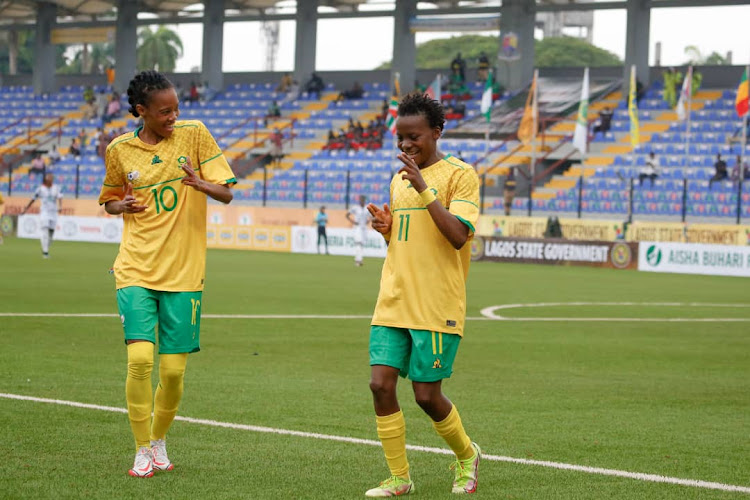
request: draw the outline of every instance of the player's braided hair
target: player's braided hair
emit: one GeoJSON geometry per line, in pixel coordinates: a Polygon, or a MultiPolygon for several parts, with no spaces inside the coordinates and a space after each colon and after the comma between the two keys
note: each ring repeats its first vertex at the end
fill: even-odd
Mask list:
{"type": "Polygon", "coordinates": [[[445,115],[443,107],[439,101],[433,99],[427,95],[419,92],[414,92],[405,96],[398,107],[398,116],[410,116],[421,115],[426,118],[431,128],[437,127],[442,131],[444,127],[445,115]]]}
{"type": "Polygon", "coordinates": [[[137,104],[147,106],[150,95],[153,91],[169,89],[174,87],[171,81],[167,79],[165,75],[156,71],[151,70],[147,70],[136,75],[130,82],[127,90],[128,100],[130,106],[129,111],[134,117],[138,118],[139,114],[136,109],[137,104]]]}

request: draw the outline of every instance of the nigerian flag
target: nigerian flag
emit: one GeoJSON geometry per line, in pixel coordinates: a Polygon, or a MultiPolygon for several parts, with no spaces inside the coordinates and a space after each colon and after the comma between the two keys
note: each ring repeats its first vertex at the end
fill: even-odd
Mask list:
{"type": "Polygon", "coordinates": [[[578,113],[573,139],[573,145],[583,154],[585,154],[587,149],[588,123],[589,95],[589,68],[587,67],[584,72],[581,96],[578,113]]]}
{"type": "Polygon", "coordinates": [[[398,112],[398,98],[395,96],[391,98],[389,106],[386,121],[386,126],[391,133],[395,135],[396,129],[396,120],[398,112]]]}

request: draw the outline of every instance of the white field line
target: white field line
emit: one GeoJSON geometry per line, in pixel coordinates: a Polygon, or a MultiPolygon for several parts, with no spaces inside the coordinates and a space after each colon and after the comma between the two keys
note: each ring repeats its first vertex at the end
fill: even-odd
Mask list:
{"type": "MultiPolygon", "coordinates": [[[[496,455],[483,454],[483,459],[491,461],[504,462],[580,472],[599,475],[619,477],[644,481],[680,485],[689,487],[733,492],[750,493],[750,487],[699,480],[678,478],[653,474],[633,472],[549,461],[533,460],[496,455]]],[[[247,431],[325,440],[380,447],[382,443],[374,440],[283,429],[260,426],[223,422],[207,419],[201,419],[178,416],[174,419],[184,422],[201,425],[247,431]]],[[[0,398],[60,405],[85,409],[122,413],[127,413],[126,409],[122,408],[89,404],[71,401],[52,399],[5,393],[0,393],[0,398]]],[[[452,450],[414,445],[407,445],[407,449],[435,454],[452,455],[452,450]]]]}
{"type": "Polygon", "coordinates": [[[750,318],[648,318],[638,317],[634,318],[622,317],[607,318],[597,317],[509,317],[498,315],[496,311],[513,309],[551,307],[578,307],[582,306],[591,307],[613,306],[632,307],[699,307],[722,308],[744,308],[750,310],[750,305],[742,304],[679,302],[548,302],[544,303],[506,304],[487,307],[480,311],[483,317],[489,320],[523,322],[560,322],[564,321],[583,322],[653,322],[686,323],[690,322],[703,323],[725,323],[750,322],[750,318]]]}

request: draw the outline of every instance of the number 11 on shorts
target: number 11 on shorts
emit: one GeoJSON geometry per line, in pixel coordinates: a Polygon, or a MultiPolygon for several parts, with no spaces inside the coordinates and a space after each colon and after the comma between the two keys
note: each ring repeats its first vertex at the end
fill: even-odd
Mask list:
{"type": "Polygon", "coordinates": [[[196,325],[197,321],[197,318],[200,312],[200,300],[192,299],[191,297],[192,310],[191,321],[191,325],[196,325]]]}

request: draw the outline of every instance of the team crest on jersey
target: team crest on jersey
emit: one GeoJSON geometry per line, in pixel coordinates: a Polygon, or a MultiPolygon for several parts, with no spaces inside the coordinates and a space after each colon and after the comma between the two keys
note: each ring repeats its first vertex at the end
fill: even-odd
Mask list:
{"type": "Polygon", "coordinates": [[[181,156],[177,158],[178,167],[181,168],[187,163],[187,157],[185,156],[181,156]]]}
{"type": "Polygon", "coordinates": [[[438,369],[442,368],[441,362],[440,359],[435,359],[434,363],[433,364],[433,369],[438,369]]]}
{"type": "Polygon", "coordinates": [[[163,162],[159,157],[158,155],[155,155],[152,160],[151,164],[154,165],[154,164],[163,163],[163,162]]]}
{"type": "Polygon", "coordinates": [[[127,177],[128,181],[132,181],[130,182],[137,180],[139,177],[140,176],[139,171],[132,171],[127,173],[127,177]]]}

